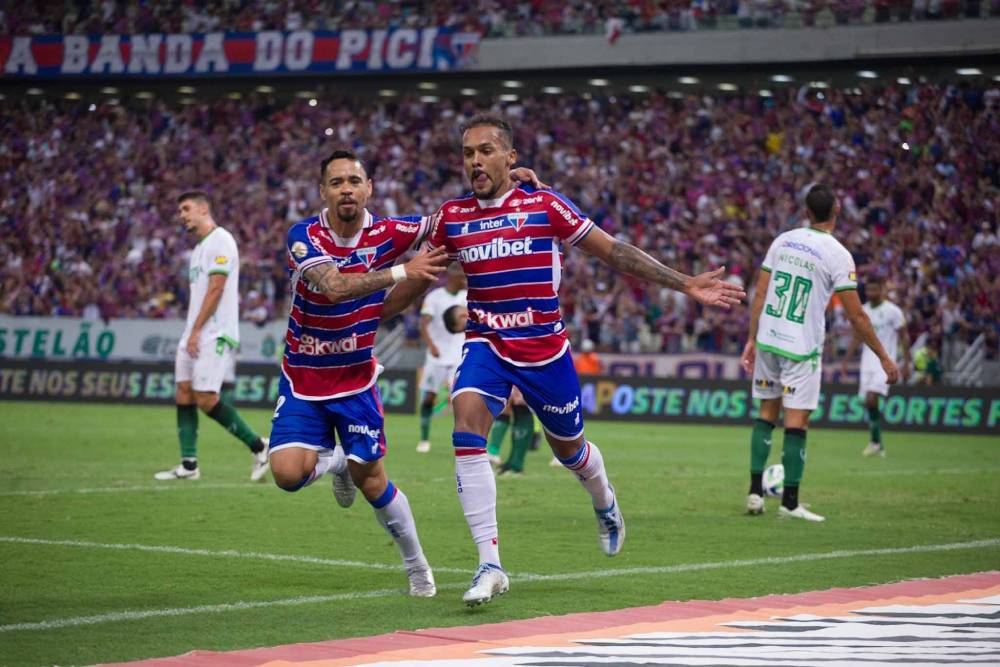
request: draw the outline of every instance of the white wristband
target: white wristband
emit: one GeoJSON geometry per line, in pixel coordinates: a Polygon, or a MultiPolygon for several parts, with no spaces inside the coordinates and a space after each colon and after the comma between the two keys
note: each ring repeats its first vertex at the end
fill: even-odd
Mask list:
{"type": "Polygon", "coordinates": [[[393,265],[390,270],[392,279],[394,283],[399,283],[405,281],[407,277],[406,271],[404,265],[393,265]]]}

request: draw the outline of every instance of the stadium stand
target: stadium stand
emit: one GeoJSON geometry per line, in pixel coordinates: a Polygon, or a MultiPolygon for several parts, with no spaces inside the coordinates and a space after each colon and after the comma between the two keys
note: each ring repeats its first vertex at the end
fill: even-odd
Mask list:
{"type": "Polygon", "coordinates": [[[42,0],[30,3],[5,0],[0,3],[0,34],[193,33],[221,30],[237,31],[455,26],[491,37],[588,34],[747,28],[810,27],[1000,16],[1000,0],[943,0],[632,0],[625,2],[583,0],[560,2],[549,0],[466,0],[461,2],[421,1],[382,2],[353,0],[276,2],[269,0],[226,0],[142,2],[42,0]]]}
{"type": "MultiPolygon", "coordinates": [[[[801,221],[800,194],[816,178],[839,185],[843,199],[842,238],[855,256],[861,278],[875,272],[885,276],[908,317],[912,339],[926,333],[932,346],[945,337],[968,341],[984,333],[995,357],[1000,299],[1000,255],[997,251],[1000,216],[1000,88],[982,78],[957,85],[922,83],[845,90],[785,87],[766,97],[755,94],[593,96],[573,93],[525,97],[497,108],[514,122],[521,158],[607,229],[688,272],[725,264],[735,279],[748,284],[771,238],[801,221]]],[[[285,314],[284,234],[288,224],[315,211],[318,160],[335,145],[352,145],[372,162],[376,186],[374,209],[384,214],[427,212],[464,189],[455,128],[477,109],[472,100],[444,97],[437,103],[406,97],[380,102],[327,98],[317,105],[259,94],[239,100],[219,99],[184,105],[162,100],[97,105],[40,98],[12,101],[0,122],[0,181],[6,194],[0,202],[0,312],[21,315],[71,315],[93,317],[180,317],[186,298],[184,272],[189,242],[174,218],[174,195],[196,182],[215,197],[218,219],[241,240],[244,311],[259,321],[285,314]]],[[[606,268],[573,252],[567,258],[562,302],[568,324],[607,351],[737,351],[745,336],[747,309],[708,313],[676,293],[651,291],[627,280],[612,279],[606,268]]],[[[846,327],[833,309],[834,347],[847,347],[846,327]]]]}

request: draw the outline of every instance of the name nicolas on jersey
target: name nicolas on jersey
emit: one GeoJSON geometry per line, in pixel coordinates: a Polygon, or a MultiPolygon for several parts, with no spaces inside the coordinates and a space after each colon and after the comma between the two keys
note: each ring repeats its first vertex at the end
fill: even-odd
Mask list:
{"type": "Polygon", "coordinates": [[[321,355],[356,352],[358,348],[357,334],[353,334],[349,337],[330,341],[321,340],[311,335],[303,333],[300,339],[297,351],[299,354],[314,355],[321,355]]]}
{"type": "Polygon", "coordinates": [[[509,241],[502,238],[494,238],[488,243],[471,246],[460,250],[459,255],[461,263],[471,263],[512,256],[520,256],[530,254],[532,238],[530,236],[520,240],[509,241]]]}

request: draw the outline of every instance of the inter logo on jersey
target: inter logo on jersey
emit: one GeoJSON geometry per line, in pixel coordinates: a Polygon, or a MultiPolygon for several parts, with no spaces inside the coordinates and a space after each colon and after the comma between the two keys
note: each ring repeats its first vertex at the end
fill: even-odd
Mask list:
{"type": "Polygon", "coordinates": [[[517,231],[520,231],[523,226],[529,217],[529,213],[514,213],[506,215],[508,219],[517,231]]]}
{"type": "Polygon", "coordinates": [[[355,250],[355,255],[364,263],[366,267],[370,268],[377,254],[377,248],[370,248],[366,247],[355,250]]]}

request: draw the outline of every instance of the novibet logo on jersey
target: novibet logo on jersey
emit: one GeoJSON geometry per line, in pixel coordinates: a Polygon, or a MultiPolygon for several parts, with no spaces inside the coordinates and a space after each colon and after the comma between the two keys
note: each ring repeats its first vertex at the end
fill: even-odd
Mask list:
{"type": "Polygon", "coordinates": [[[472,263],[513,256],[520,256],[530,254],[532,238],[530,236],[520,240],[508,241],[502,238],[494,238],[488,243],[472,246],[462,249],[459,253],[460,259],[463,264],[472,263]]]}

